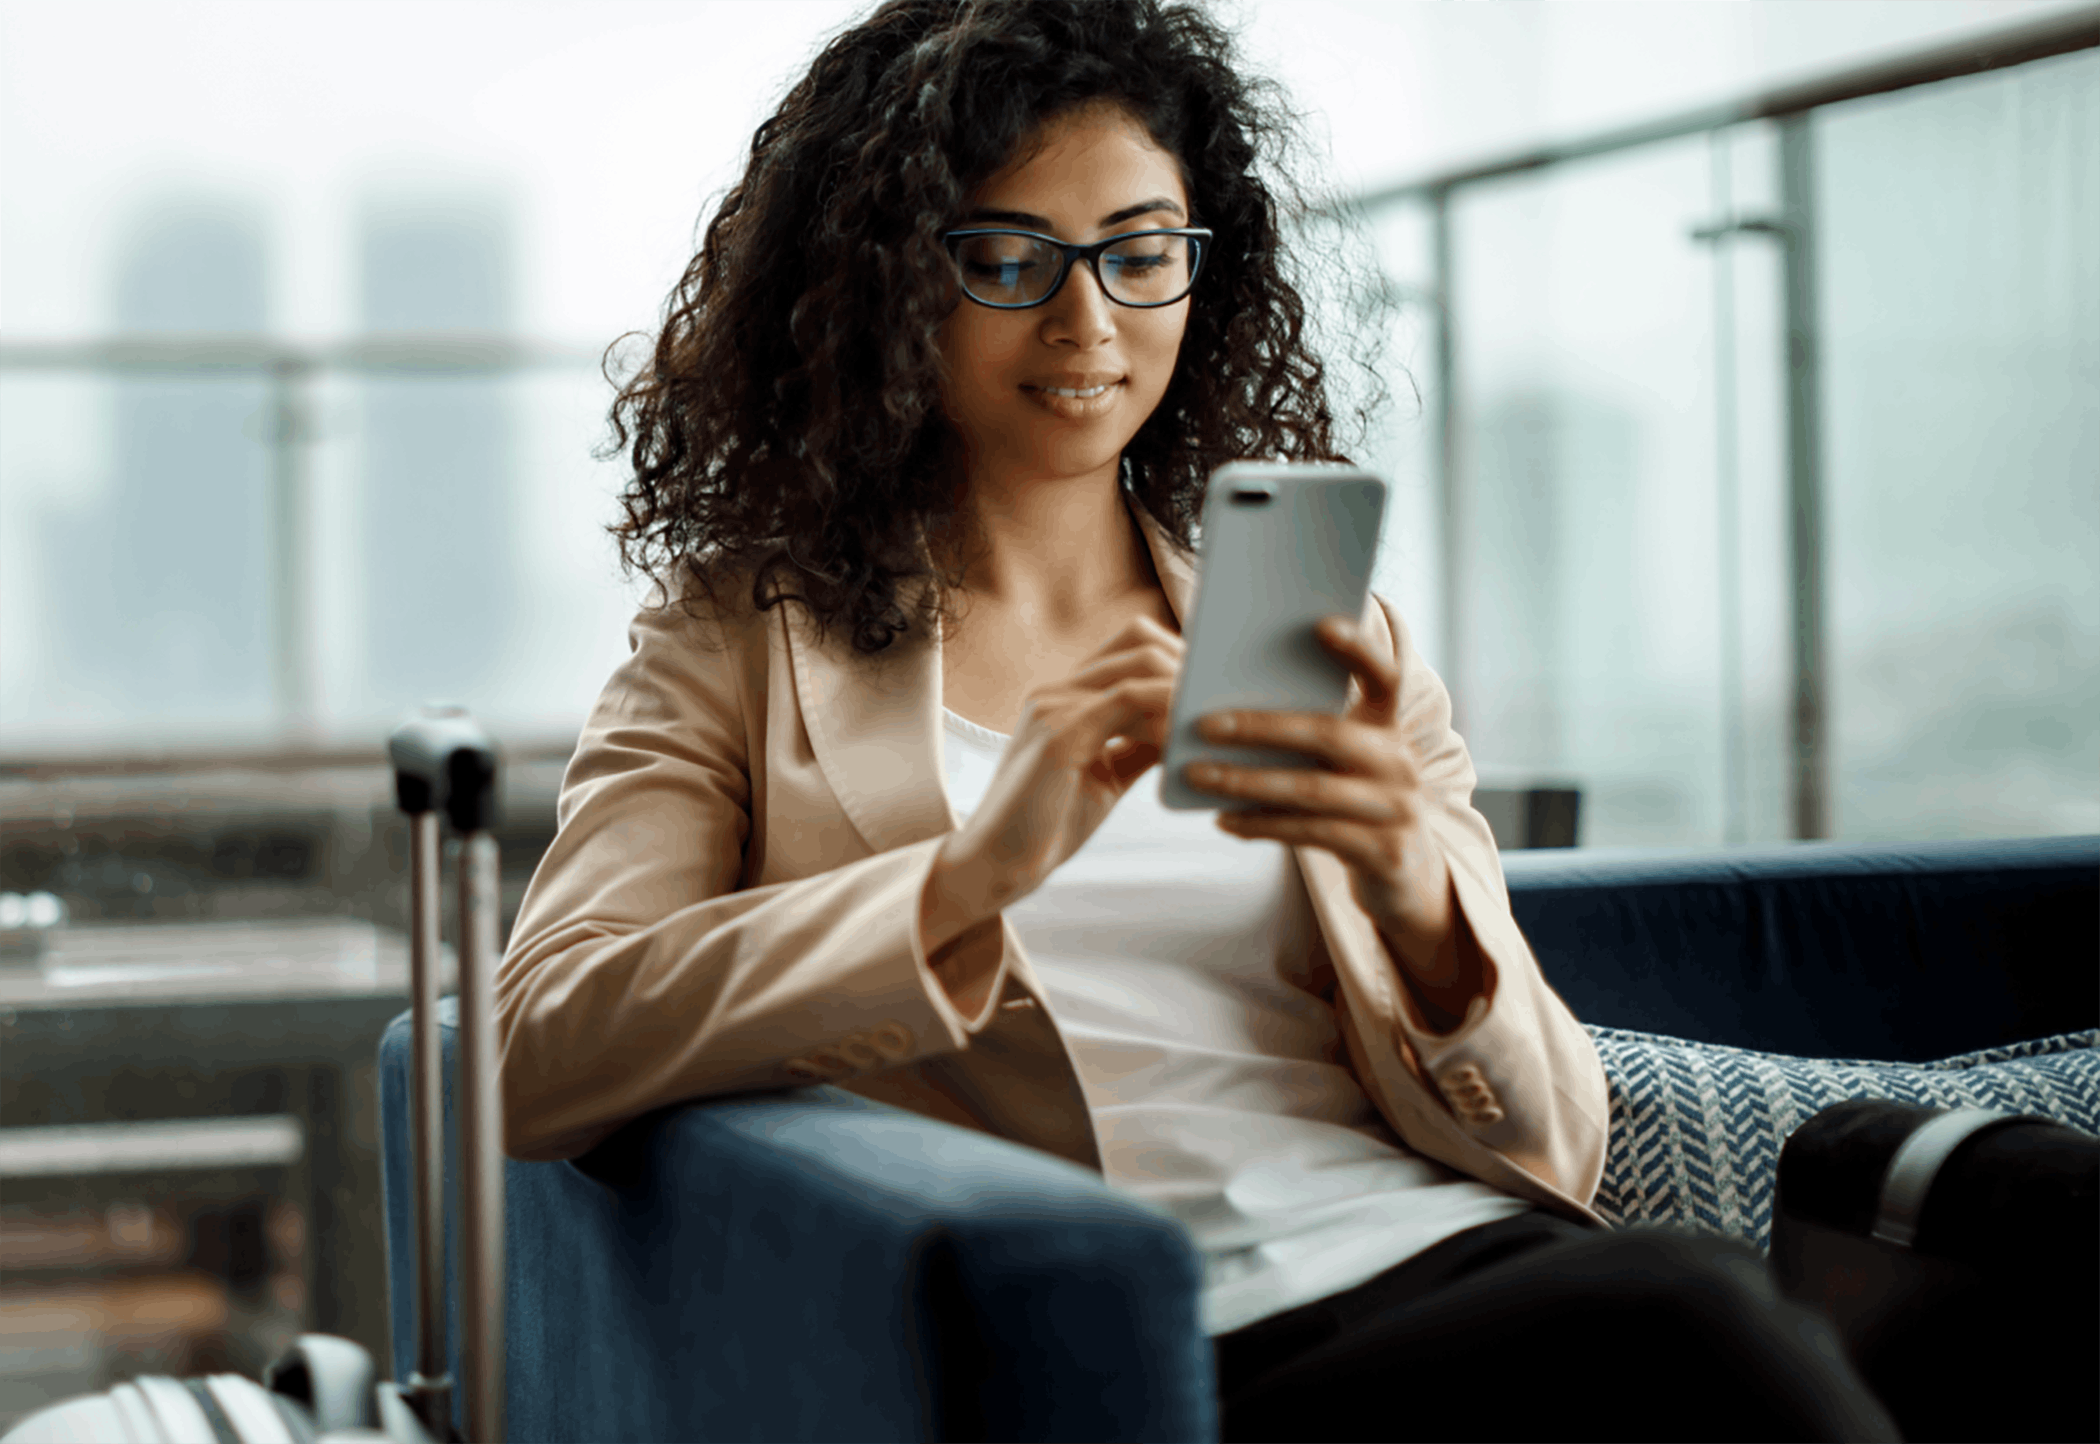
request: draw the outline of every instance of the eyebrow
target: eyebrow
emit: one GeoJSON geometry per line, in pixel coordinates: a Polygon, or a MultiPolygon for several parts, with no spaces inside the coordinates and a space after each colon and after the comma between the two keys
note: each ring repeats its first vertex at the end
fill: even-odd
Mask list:
{"type": "MultiPolygon", "coordinates": [[[[972,222],[985,221],[1001,222],[1048,232],[1053,224],[1048,218],[1031,213],[991,209],[977,209],[966,216],[964,220],[972,222]]],[[[1097,224],[1101,227],[1112,226],[1137,217],[1155,212],[1170,211],[1185,218],[1185,213],[1177,202],[1165,197],[1154,197],[1117,211],[1105,217],[1097,224]]]]}

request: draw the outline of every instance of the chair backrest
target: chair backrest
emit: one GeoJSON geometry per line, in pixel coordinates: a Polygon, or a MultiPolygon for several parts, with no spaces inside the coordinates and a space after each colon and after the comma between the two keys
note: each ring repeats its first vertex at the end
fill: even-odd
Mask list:
{"type": "Polygon", "coordinates": [[[1798,1056],[1920,1061],[2094,1027],[2100,1014],[2100,835],[1974,842],[1906,844],[1801,844],[1699,853],[1598,850],[1505,853],[1512,906],[1549,982],[1584,1022],[1798,1056]]]}

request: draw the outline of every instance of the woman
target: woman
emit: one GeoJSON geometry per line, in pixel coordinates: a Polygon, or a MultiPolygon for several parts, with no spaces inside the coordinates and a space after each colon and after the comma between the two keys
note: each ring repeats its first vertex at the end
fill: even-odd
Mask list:
{"type": "Polygon", "coordinates": [[[1542,980],[1513,919],[1444,691],[1382,599],[1322,639],[1356,678],[1344,717],[1260,712],[1208,720],[1240,741],[1316,754],[1323,771],[1231,770],[1191,781],[1262,812],[1168,813],[1153,787],[1194,584],[1189,529],[1209,469],[1239,456],[1338,460],[1325,381],[1280,257],[1276,204],[1256,165],[1277,123],[1201,13],[1140,0],[895,0],[831,43],[767,123],[678,290],[653,356],[614,408],[636,468],[620,533],[625,556],[665,584],[585,729],[560,795],[560,830],[527,895],[497,984],[509,1150],[520,1158],[574,1157],[630,1116],[682,1099],[820,1080],[1068,1157],[1180,1214],[1207,1258],[1203,1318],[1217,1345],[1227,1437],[1897,1437],[1820,1323],[1775,1298],[1754,1250],[1718,1242],[1608,1232],[1590,1207],[1605,1155],[1606,1085],[1590,1039],[1542,980]],[[1651,1381],[1591,1408],[1606,1362],[1631,1354],[1651,1381]]]}

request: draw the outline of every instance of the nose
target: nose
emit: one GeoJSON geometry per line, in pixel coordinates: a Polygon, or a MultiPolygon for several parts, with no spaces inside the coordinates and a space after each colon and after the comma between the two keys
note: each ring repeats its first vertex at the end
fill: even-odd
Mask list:
{"type": "Polygon", "coordinates": [[[1052,344],[1070,344],[1082,349],[1104,344],[1115,336],[1115,304],[1106,297],[1092,268],[1081,262],[1075,262],[1058,293],[1044,307],[1043,337],[1052,344]]]}

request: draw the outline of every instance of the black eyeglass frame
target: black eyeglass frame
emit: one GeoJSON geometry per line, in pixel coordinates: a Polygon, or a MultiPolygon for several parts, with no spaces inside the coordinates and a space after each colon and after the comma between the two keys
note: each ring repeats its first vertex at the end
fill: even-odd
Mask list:
{"type": "Polygon", "coordinates": [[[1067,243],[1053,237],[1017,228],[994,227],[952,230],[941,237],[952,258],[956,258],[956,246],[959,241],[982,236],[1003,235],[1027,238],[1059,250],[1062,258],[1059,273],[1044,294],[1035,300],[1020,302],[987,302],[970,292],[966,279],[957,278],[964,295],[974,303],[994,309],[1017,310],[1038,307],[1055,298],[1066,282],[1074,262],[1083,260],[1104,297],[1116,304],[1134,309],[1153,309],[1179,303],[1191,294],[1202,269],[1212,231],[1205,228],[1156,228],[1114,235],[1093,243],[1067,243]],[[1102,279],[1097,260],[1110,246],[1157,234],[1191,239],[1196,256],[1190,270],[1188,288],[1171,300],[1154,302],[1130,302],[1115,296],[1102,279]]]}

